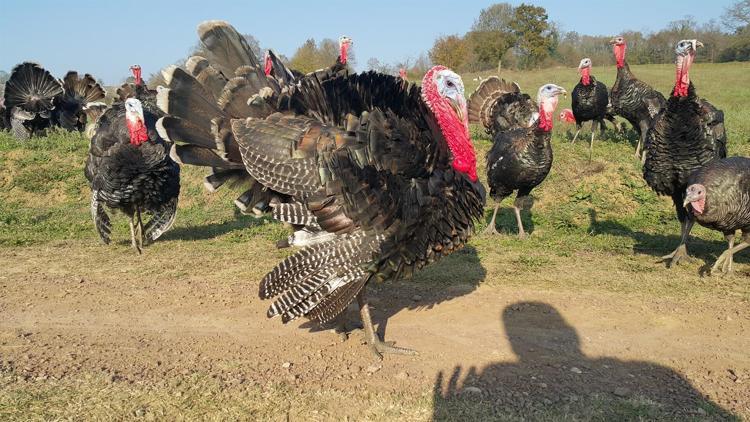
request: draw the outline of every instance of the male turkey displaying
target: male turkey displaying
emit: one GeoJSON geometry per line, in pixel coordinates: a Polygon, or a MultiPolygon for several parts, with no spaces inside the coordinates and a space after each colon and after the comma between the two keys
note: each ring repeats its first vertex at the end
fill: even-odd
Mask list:
{"type": "Polygon", "coordinates": [[[69,71],[62,80],[63,92],[54,99],[55,108],[53,114],[53,119],[56,124],[69,131],[84,131],[88,123],[96,120],[105,105],[101,102],[105,97],[105,91],[97,81],[90,74],[86,74],[82,77],[75,71],[69,71]]]}
{"type": "Polygon", "coordinates": [[[63,93],[63,88],[60,82],[45,69],[36,63],[25,62],[14,67],[6,84],[4,93],[5,119],[17,139],[28,139],[33,136],[41,136],[52,124],[52,116],[55,98],[63,93]]]}
{"type": "Polygon", "coordinates": [[[484,234],[497,234],[495,222],[501,201],[517,190],[513,207],[519,232],[519,238],[524,239],[526,235],[521,219],[520,210],[526,205],[530,206],[530,192],[545,179],[551,168],[553,157],[551,141],[551,132],[553,125],[553,114],[558,102],[558,95],[567,93],[562,87],[552,84],[546,84],[538,89],[536,105],[527,94],[522,94],[517,84],[493,77],[484,81],[469,100],[469,114],[471,121],[480,121],[493,136],[493,145],[487,156],[487,180],[490,187],[490,195],[496,202],[492,218],[484,234]]]}
{"type": "Polygon", "coordinates": [[[105,245],[110,242],[111,222],[104,206],[121,211],[130,218],[131,241],[133,246],[140,254],[144,244],[154,241],[171,227],[175,219],[180,185],[180,168],[169,156],[170,145],[160,138],[155,130],[156,116],[143,108],[139,99],[129,98],[122,102],[117,102],[100,117],[95,134],[91,141],[85,168],[85,175],[92,189],[91,212],[98,234],[105,245]],[[143,213],[151,214],[151,219],[143,226],[143,213]]]}
{"type": "Polygon", "coordinates": [[[248,108],[239,119],[233,119],[234,109],[217,105],[216,96],[188,72],[173,68],[168,74],[169,89],[160,94],[159,103],[169,115],[161,120],[161,130],[174,140],[191,141],[175,152],[184,160],[212,160],[224,170],[242,170],[234,163],[241,163],[254,182],[292,200],[273,203],[273,217],[293,224],[314,224],[331,236],[329,240],[306,247],[280,262],[260,283],[260,298],[274,299],[267,316],[280,316],[284,323],[303,316],[322,323],[331,320],[357,298],[369,346],[376,354],[412,352],[383,342],[374,331],[364,289],[370,281],[400,279],[464,245],[473,231],[474,221],[483,214],[484,190],[476,175],[476,159],[469,134],[462,80],[456,73],[437,65],[426,74],[420,87],[392,76],[371,72],[360,74],[326,72],[325,79],[312,72],[282,94],[275,79],[268,79],[237,32],[226,23],[213,21],[199,25],[199,35],[211,53],[210,66],[226,76],[242,65],[243,83],[263,93],[240,103],[248,108]]]}
{"type": "Polygon", "coordinates": [[[688,185],[683,204],[697,222],[705,227],[719,231],[723,233],[728,243],[728,249],[720,255],[711,269],[711,274],[716,274],[717,270],[725,274],[733,271],[733,254],[750,246],[750,159],[742,157],[733,157],[714,161],[692,174],[687,181],[688,185]],[[735,246],[735,234],[737,230],[741,230],[743,242],[735,246]]]}
{"type": "Polygon", "coordinates": [[[645,83],[637,79],[630,70],[625,58],[627,46],[623,36],[616,36],[609,42],[613,46],[613,50],[616,61],[617,71],[616,79],[610,91],[610,100],[613,112],[627,120],[639,134],[639,140],[636,147],[635,155],[645,161],[645,156],[642,156],[641,148],[645,146],[645,141],[648,130],[657,114],[665,107],[666,101],[663,95],[645,83]]]}
{"type": "Polygon", "coordinates": [[[574,144],[580,132],[583,122],[591,121],[591,137],[589,151],[589,160],[591,160],[597,123],[600,131],[603,135],[605,128],[604,119],[614,120],[613,116],[608,114],[607,106],[609,102],[609,98],[606,86],[601,82],[596,80],[590,73],[592,65],[591,59],[585,58],[581,60],[578,68],[581,75],[580,81],[574,88],[572,92],[572,111],[576,122],[577,130],[572,141],[574,144]]]}
{"type": "Polygon", "coordinates": [[[671,196],[681,225],[681,241],[676,250],[663,258],[670,265],[676,264],[688,257],[686,243],[694,221],[683,205],[683,199],[691,173],[715,160],[726,157],[726,138],[723,112],[696,95],[695,88],[689,78],[689,72],[697,50],[702,44],[696,40],[682,40],[676,44],[676,63],[677,69],[675,87],[665,107],[655,119],[646,139],[645,163],[643,171],[646,182],[658,194],[671,196]]]}

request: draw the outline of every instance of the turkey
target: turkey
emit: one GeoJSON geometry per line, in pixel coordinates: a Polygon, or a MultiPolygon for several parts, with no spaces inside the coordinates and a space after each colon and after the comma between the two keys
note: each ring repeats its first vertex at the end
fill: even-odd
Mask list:
{"type": "Polygon", "coordinates": [[[142,69],[140,65],[136,64],[129,68],[133,76],[134,80],[133,82],[127,82],[121,85],[116,91],[117,97],[120,102],[124,102],[128,98],[136,98],[140,100],[146,109],[152,112],[158,112],[158,108],[156,106],[156,100],[157,90],[150,89],[144,82],[142,78],[142,69]]]}
{"type": "MultiPolygon", "coordinates": [[[[487,180],[490,187],[490,195],[496,202],[492,218],[484,234],[497,234],[495,223],[501,201],[517,190],[517,194],[513,206],[520,239],[527,238],[521,219],[520,210],[526,205],[531,208],[530,192],[546,178],[551,168],[553,157],[551,141],[551,133],[553,125],[553,114],[557,105],[559,95],[568,93],[562,87],[552,84],[546,84],[539,88],[537,95],[538,113],[534,113],[535,121],[529,126],[519,125],[494,134],[492,147],[487,155],[487,180]]],[[[500,107],[512,108],[519,106],[511,102],[503,102],[500,107]]],[[[498,100],[507,95],[499,94],[498,100]]],[[[499,110],[498,115],[507,114],[499,110]]],[[[518,121],[524,122],[525,118],[518,121]]]]}
{"type": "Polygon", "coordinates": [[[28,139],[33,136],[42,135],[46,129],[52,125],[52,115],[54,108],[54,99],[64,92],[61,83],[56,79],[46,69],[35,63],[25,62],[15,66],[5,86],[4,98],[5,108],[5,119],[17,139],[28,139]]]}
{"type": "Polygon", "coordinates": [[[613,48],[617,69],[617,76],[610,92],[610,100],[613,112],[627,120],[639,134],[635,155],[643,160],[641,148],[645,146],[645,140],[648,130],[657,114],[665,107],[666,101],[663,95],[645,83],[634,77],[625,59],[627,44],[622,36],[616,36],[610,42],[613,48]]]}
{"type": "MultiPolygon", "coordinates": [[[[265,75],[274,78],[281,84],[291,84],[295,82],[305,75],[301,72],[286,67],[278,56],[271,50],[267,50],[265,55],[264,70],[265,75]]],[[[334,64],[327,68],[322,69],[312,72],[323,78],[328,74],[334,74],[348,69],[348,61],[349,51],[353,43],[352,39],[344,35],[339,38],[339,54],[334,64]]]]}
{"type": "Polygon", "coordinates": [[[561,122],[569,124],[576,123],[575,116],[573,115],[573,111],[570,109],[563,109],[560,113],[558,117],[561,122]]]}
{"type": "MultiPolygon", "coordinates": [[[[267,52],[263,69],[257,62],[254,54],[245,40],[231,25],[222,21],[207,21],[197,27],[205,56],[193,56],[188,59],[184,68],[170,67],[163,72],[169,88],[158,94],[158,105],[168,116],[158,122],[157,127],[164,138],[176,141],[171,154],[177,163],[207,167],[212,170],[203,183],[210,192],[226,184],[244,185],[244,190],[234,203],[244,213],[260,216],[271,212],[271,204],[293,202],[292,197],[266,187],[250,175],[245,168],[238,145],[230,126],[231,119],[266,117],[282,107],[295,107],[289,95],[300,78],[307,77],[322,81],[335,75],[348,73],[346,66],[341,66],[341,58],[331,67],[313,72],[306,76],[288,69],[271,51],[267,52]]],[[[332,235],[322,230],[312,221],[307,224],[292,223],[295,232],[288,238],[279,242],[278,247],[303,246],[332,239],[332,235]]],[[[340,56],[346,57],[351,40],[342,36],[340,56]]]]}
{"type": "Polygon", "coordinates": [[[100,102],[105,98],[105,91],[101,86],[90,74],[86,74],[81,78],[77,71],[69,71],[62,80],[63,92],[54,99],[55,108],[53,113],[53,117],[56,124],[69,131],[77,131],[81,132],[85,130],[89,119],[95,121],[97,117],[97,113],[105,103],[100,102]]]}
{"type": "Polygon", "coordinates": [[[692,172],[710,163],[714,160],[726,157],[726,139],[723,112],[697,96],[694,85],[690,82],[689,72],[697,50],[702,44],[696,40],[681,40],[676,47],[676,65],[677,69],[675,87],[665,107],[655,119],[646,139],[646,156],[643,172],[647,184],[660,195],[666,195],[672,198],[681,226],[681,242],[675,251],[663,258],[670,266],[688,258],[686,243],[694,221],[683,205],[684,194],[688,185],[688,178],[692,172]]]}
{"type": "Polygon", "coordinates": [[[175,219],[180,188],[180,168],[169,156],[169,144],[159,137],[155,129],[157,116],[143,109],[141,100],[129,98],[122,102],[117,102],[100,117],[95,135],[92,139],[85,167],[85,175],[92,189],[91,214],[100,239],[106,244],[110,242],[111,222],[105,207],[120,211],[130,217],[131,244],[140,254],[144,244],[154,241],[171,227],[175,219]],[[144,213],[152,215],[147,223],[143,225],[144,213]]]}
{"type": "Polygon", "coordinates": [[[703,226],[723,233],[728,243],[728,249],[720,255],[711,269],[711,274],[717,274],[717,270],[724,274],[733,272],[733,254],[750,246],[750,159],[742,157],[732,157],[720,160],[716,160],[696,171],[688,179],[688,184],[683,205],[691,214],[694,220],[703,226]],[[737,230],[741,230],[743,242],[735,246],[735,234],[737,230]]]}
{"type": "Polygon", "coordinates": [[[609,102],[609,98],[606,86],[601,82],[596,80],[590,73],[592,65],[592,61],[588,57],[581,60],[578,69],[581,74],[581,78],[579,82],[574,88],[572,92],[572,111],[576,122],[577,130],[572,141],[574,144],[580,132],[583,122],[591,121],[591,137],[589,151],[589,161],[592,157],[593,145],[595,135],[595,128],[598,123],[599,129],[603,135],[605,127],[603,119],[613,120],[613,116],[607,114],[607,107],[609,102]]]}
{"type": "Polygon", "coordinates": [[[493,136],[497,133],[517,128],[531,127],[538,117],[537,106],[529,95],[522,93],[519,85],[514,82],[508,82],[495,76],[483,80],[475,91],[470,97],[468,104],[469,122],[478,123],[484,127],[487,133],[493,136]]]}
{"type": "MultiPolygon", "coordinates": [[[[186,88],[189,80],[194,102],[203,96],[202,110],[213,114],[187,113],[163,128],[175,140],[184,128],[202,128],[207,118],[224,137],[221,145],[206,132],[205,145],[230,155],[238,147],[245,170],[257,183],[294,201],[273,203],[273,215],[277,220],[297,224],[313,223],[332,236],[328,241],[305,247],[282,261],[260,281],[260,298],[273,300],[267,316],[280,316],[284,323],[303,316],[323,324],[339,315],[356,297],[365,329],[367,343],[376,355],[414,352],[382,342],[374,331],[366,298],[366,285],[372,281],[400,279],[462,246],[472,233],[475,220],[483,214],[484,190],[476,175],[476,158],[469,134],[462,79],[447,68],[436,66],[426,74],[420,87],[389,75],[370,72],[361,74],[337,73],[322,79],[314,73],[303,77],[286,95],[275,92],[273,81],[253,78],[261,69],[246,72],[264,93],[262,98],[250,97],[251,113],[237,120],[210,101],[211,95],[186,72],[172,71],[170,89],[159,96],[167,112],[176,111],[181,102],[174,101],[174,89],[186,88]]],[[[226,53],[244,50],[245,44],[232,35],[237,32],[224,22],[208,22],[198,28],[204,43],[226,53]]],[[[218,64],[235,62],[213,54],[218,64]]]]}

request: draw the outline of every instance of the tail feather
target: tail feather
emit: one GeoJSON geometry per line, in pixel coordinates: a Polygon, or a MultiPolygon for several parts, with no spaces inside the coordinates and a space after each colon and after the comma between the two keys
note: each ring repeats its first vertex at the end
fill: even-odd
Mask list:
{"type": "Polygon", "coordinates": [[[227,161],[210,149],[193,145],[173,145],[170,153],[170,157],[179,164],[183,164],[228,169],[244,169],[244,165],[240,163],[233,163],[227,161]]]}
{"type": "Polygon", "coordinates": [[[476,91],[469,97],[468,112],[469,121],[473,123],[481,123],[485,128],[490,129],[493,123],[493,117],[492,113],[493,109],[498,102],[505,94],[512,93],[520,93],[520,88],[518,84],[514,82],[509,82],[494,76],[482,81],[476,91]]]}
{"type": "Polygon", "coordinates": [[[64,128],[70,130],[83,130],[88,120],[88,115],[85,111],[86,105],[96,102],[105,98],[105,91],[90,74],[86,74],[82,77],[75,71],[69,71],[63,79],[62,83],[64,91],[61,95],[55,98],[55,112],[58,123],[64,128]]]}
{"type": "Polygon", "coordinates": [[[170,229],[175,220],[178,202],[178,198],[176,197],[170,201],[162,205],[154,214],[143,229],[144,237],[147,241],[152,242],[159,238],[164,233],[170,229]]]}
{"type": "Polygon", "coordinates": [[[282,203],[273,205],[272,217],[276,220],[291,224],[307,226],[311,224],[317,224],[316,218],[308,209],[304,204],[293,202],[295,203],[282,203]]]}
{"type": "Polygon", "coordinates": [[[18,107],[26,111],[38,113],[44,111],[50,111],[53,107],[53,102],[54,98],[62,94],[63,90],[62,84],[50,74],[51,73],[36,63],[25,62],[14,67],[8,80],[5,85],[4,97],[5,107],[9,110],[18,107]]]}
{"type": "Polygon", "coordinates": [[[242,66],[249,66],[255,69],[262,74],[262,72],[253,52],[246,40],[228,22],[215,20],[201,23],[198,27],[198,34],[202,44],[208,53],[207,57],[212,64],[228,78],[235,74],[235,70],[242,66]]]}
{"type": "Polygon", "coordinates": [[[382,236],[375,236],[359,232],[351,235],[341,236],[333,240],[310,246],[285,259],[263,278],[260,288],[260,298],[278,297],[269,308],[268,317],[281,315],[284,323],[306,314],[321,322],[326,321],[338,315],[361,289],[369,278],[369,272],[363,268],[370,260],[382,241],[382,236]]]}
{"type": "Polygon", "coordinates": [[[204,185],[208,191],[213,192],[222,186],[227,183],[239,182],[241,180],[250,178],[249,175],[244,168],[242,169],[234,169],[212,168],[212,173],[207,176],[204,181],[204,185]]]}
{"type": "Polygon", "coordinates": [[[228,79],[212,66],[208,60],[200,56],[193,56],[188,59],[185,65],[189,73],[193,76],[205,87],[207,91],[211,93],[214,101],[218,101],[225,86],[228,80],[228,79]]]}

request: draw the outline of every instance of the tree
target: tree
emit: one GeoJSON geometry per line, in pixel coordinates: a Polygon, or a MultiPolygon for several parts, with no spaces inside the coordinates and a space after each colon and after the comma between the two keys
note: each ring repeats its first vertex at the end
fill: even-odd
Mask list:
{"type": "Polygon", "coordinates": [[[435,40],[433,47],[429,53],[429,58],[433,63],[443,65],[456,71],[461,70],[470,62],[470,52],[467,41],[457,35],[441,36],[435,40]]]}
{"type": "Polygon", "coordinates": [[[295,52],[290,61],[290,67],[304,73],[307,73],[315,70],[319,68],[317,65],[317,49],[315,39],[310,38],[301,45],[295,52]]]}
{"type": "Polygon", "coordinates": [[[741,30],[750,26],[750,0],[741,0],[733,5],[725,9],[725,13],[722,17],[725,25],[730,29],[736,32],[741,31],[741,30]]]}
{"type": "Polygon", "coordinates": [[[514,18],[514,10],[513,6],[507,3],[498,3],[481,10],[479,16],[475,21],[470,31],[477,31],[481,32],[488,31],[496,31],[506,33],[512,32],[511,23],[514,18]]]}
{"type": "Polygon", "coordinates": [[[493,69],[497,67],[498,62],[506,51],[514,45],[514,38],[511,33],[498,31],[473,31],[466,34],[466,40],[473,54],[472,70],[480,70],[493,69]]]}
{"type": "Polygon", "coordinates": [[[548,17],[546,11],[543,7],[531,6],[523,3],[514,9],[514,19],[511,21],[510,26],[514,33],[516,38],[516,42],[515,46],[520,56],[520,63],[521,67],[527,68],[536,66],[549,56],[550,51],[553,39],[550,32],[550,27],[547,21],[548,17]]]}

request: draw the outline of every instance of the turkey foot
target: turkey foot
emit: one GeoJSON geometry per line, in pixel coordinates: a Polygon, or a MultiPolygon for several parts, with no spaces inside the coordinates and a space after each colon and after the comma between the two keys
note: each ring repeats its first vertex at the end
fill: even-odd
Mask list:
{"type": "Polygon", "coordinates": [[[681,244],[670,254],[662,257],[660,262],[667,262],[667,266],[670,268],[675,265],[677,265],[682,262],[689,262],[693,261],[693,258],[689,256],[685,244],[681,244]]]}
{"type": "Polygon", "coordinates": [[[516,218],[517,223],[519,232],[517,237],[521,240],[525,240],[528,237],[524,229],[523,224],[521,219],[520,210],[519,206],[515,205],[514,206],[514,211],[516,218]]]}
{"type": "Polygon", "coordinates": [[[488,226],[483,230],[482,234],[485,235],[497,235],[499,234],[495,226],[495,222],[499,207],[499,204],[496,204],[495,207],[492,218],[488,226]]]}
{"type": "Polygon", "coordinates": [[[733,252],[731,248],[723,252],[717,259],[715,263],[712,267],[710,271],[710,275],[714,276],[731,274],[733,270],[733,252]],[[718,271],[720,267],[720,271],[716,272],[718,271]]]}
{"type": "Polygon", "coordinates": [[[365,290],[364,289],[358,294],[357,298],[360,309],[360,315],[364,326],[365,334],[365,340],[373,353],[378,359],[383,360],[383,354],[388,353],[406,355],[418,355],[416,351],[409,349],[395,346],[393,342],[383,342],[375,332],[372,322],[369,307],[365,298],[365,290]]]}

